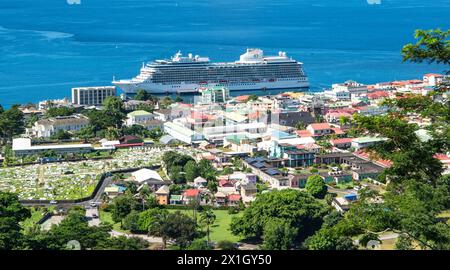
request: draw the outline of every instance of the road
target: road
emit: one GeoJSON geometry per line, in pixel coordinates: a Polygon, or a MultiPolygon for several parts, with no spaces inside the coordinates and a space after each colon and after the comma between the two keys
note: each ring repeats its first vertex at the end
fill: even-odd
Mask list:
{"type": "Polygon", "coordinates": [[[98,226],[100,225],[100,221],[99,217],[98,208],[96,207],[90,207],[86,209],[86,216],[88,220],[88,225],[91,226],[98,226]]]}

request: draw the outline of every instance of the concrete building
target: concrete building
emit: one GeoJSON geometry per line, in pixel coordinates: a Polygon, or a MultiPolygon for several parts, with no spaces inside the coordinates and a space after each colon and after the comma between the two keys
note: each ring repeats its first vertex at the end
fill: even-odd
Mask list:
{"type": "Polygon", "coordinates": [[[185,127],[172,122],[168,122],[164,123],[164,132],[170,135],[177,140],[178,140],[185,143],[190,144],[194,142],[199,142],[203,140],[203,136],[200,134],[198,134],[193,131],[192,130],[185,127]]]}
{"type": "Polygon", "coordinates": [[[78,153],[85,153],[89,152],[93,150],[92,144],[72,144],[50,145],[41,145],[33,146],[30,138],[17,138],[13,139],[12,150],[16,156],[33,155],[42,153],[48,151],[52,151],[57,154],[78,153]]]}
{"type": "Polygon", "coordinates": [[[230,99],[229,89],[225,87],[212,87],[214,88],[210,88],[202,90],[201,91],[201,103],[207,104],[214,103],[224,103],[230,99]]]}
{"type": "Polygon", "coordinates": [[[72,103],[79,105],[86,105],[90,106],[95,105],[101,105],[106,98],[112,96],[116,95],[116,86],[99,86],[97,87],[84,87],[72,88],[72,103]]]}
{"type": "Polygon", "coordinates": [[[137,124],[141,124],[150,120],[152,120],[156,117],[153,114],[143,110],[137,110],[127,114],[127,120],[126,118],[125,123],[127,126],[131,126],[137,124]]]}
{"type": "Polygon", "coordinates": [[[351,144],[351,148],[352,147],[358,150],[359,149],[365,148],[379,142],[385,141],[386,140],[385,138],[369,137],[360,137],[352,140],[351,144]]]}
{"type": "Polygon", "coordinates": [[[47,138],[54,134],[60,130],[63,130],[69,132],[76,132],[85,127],[89,124],[89,120],[86,116],[79,114],[69,116],[63,116],[45,119],[43,119],[36,121],[30,132],[32,136],[39,138],[47,138]]]}

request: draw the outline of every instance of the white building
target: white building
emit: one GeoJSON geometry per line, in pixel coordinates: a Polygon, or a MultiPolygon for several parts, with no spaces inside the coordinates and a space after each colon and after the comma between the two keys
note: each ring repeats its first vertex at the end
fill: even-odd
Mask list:
{"type": "Polygon", "coordinates": [[[332,87],[332,91],[335,92],[348,92],[351,94],[358,94],[367,93],[368,91],[367,85],[366,85],[353,81],[350,80],[340,84],[333,84],[332,87]]]}
{"type": "Polygon", "coordinates": [[[61,116],[52,118],[37,120],[31,130],[31,135],[38,138],[47,138],[51,136],[60,130],[63,130],[69,132],[76,132],[85,127],[89,124],[89,120],[86,116],[79,114],[69,116],[61,116]]]}
{"type": "Polygon", "coordinates": [[[342,101],[343,100],[349,100],[351,99],[351,95],[349,91],[348,90],[340,89],[335,89],[331,90],[328,90],[324,91],[324,96],[331,99],[336,100],[342,101]]]}
{"type": "Polygon", "coordinates": [[[231,124],[222,126],[208,127],[203,128],[203,134],[206,140],[221,140],[223,141],[225,137],[233,135],[245,135],[253,137],[251,134],[260,136],[267,132],[267,124],[260,122],[253,122],[255,123],[237,124],[231,124]]]}
{"type": "Polygon", "coordinates": [[[17,156],[32,155],[41,153],[47,151],[53,151],[57,154],[76,153],[86,153],[92,151],[93,149],[91,144],[72,144],[50,145],[42,145],[32,146],[31,139],[27,138],[17,138],[13,140],[12,149],[15,155],[17,156]]]}
{"type": "Polygon", "coordinates": [[[170,135],[174,138],[180,141],[185,143],[190,144],[194,142],[199,142],[203,140],[203,136],[200,134],[198,134],[192,130],[185,127],[181,125],[171,122],[168,122],[164,123],[164,132],[170,135]]]}
{"type": "Polygon", "coordinates": [[[116,86],[99,86],[97,87],[84,87],[72,88],[72,103],[79,105],[101,105],[106,98],[112,96],[116,95],[116,86]]]}
{"type": "Polygon", "coordinates": [[[137,110],[127,114],[127,120],[126,118],[125,123],[127,126],[131,126],[137,124],[141,124],[150,120],[152,120],[156,117],[153,114],[143,110],[137,110]]]}
{"type": "Polygon", "coordinates": [[[440,84],[441,84],[444,79],[445,76],[440,74],[425,74],[423,78],[423,81],[425,85],[432,86],[436,86],[440,84]]]}
{"type": "Polygon", "coordinates": [[[379,142],[385,141],[387,140],[386,138],[370,137],[360,137],[352,140],[351,145],[354,148],[358,150],[372,145],[379,142]]]}
{"type": "Polygon", "coordinates": [[[41,110],[46,110],[52,107],[69,107],[72,105],[67,97],[62,99],[46,100],[38,102],[38,109],[41,110]]]}

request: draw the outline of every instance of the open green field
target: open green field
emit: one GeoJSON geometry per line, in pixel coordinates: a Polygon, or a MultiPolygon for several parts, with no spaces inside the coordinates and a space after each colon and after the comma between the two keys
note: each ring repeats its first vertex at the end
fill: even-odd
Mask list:
{"type": "Polygon", "coordinates": [[[125,233],[130,233],[130,232],[121,228],[120,223],[115,223],[112,219],[111,212],[101,211],[99,211],[99,218],[102,224],[103,223],[108,223],[113,225],[113,230],[125,233]]]}
{"type": "MultiPolygon", "coordinates": [[[[233,216],[238,216],[242,215],[242,212],[236,214],[230,215],[227,210],[212,210],[216,216],[216,220],[210,229],[210,235],[211,241],[218,242],[218,241],[227,240],[234,242],[239,242],[237,241],[243,240],[240,237],[232,235],[231,231],[229,230],[231,222],[233,216]]],[[[192,210],[181,210],[169,209],[170,212],[180,211],[190,216],[194,215],[193,214],[192,210]]],[[[197,213],[197,217],[199,220],[199,213],[197,213]]],[[[205,228],[202,229],[206,230],[205,228]]]]}
{"type": "Polygon", "coordinates": [[[21,222],[21,225],[24,230],[28,230],[26,229],[31,228],[35,225],[44,217],[45,213],[54,211],[54,207],[44,208],[40,208],[30,207],[31,215],[31,217],[21,222]]]}
{"type": "MultiPolygon", "coordinates": [[[[237,242],[241,240],[241,238],[233,235],[229,229],[230,228],[231,220],[233,216],[240,216],[241,213],[230,215],[227,210],[212,210],[216,216],[216,220],[210,229],[210,233],[211,241],[218,242],[224,240],[228,240],[233,242],[237,242]]],[[[108,223],[113,225],[113,230],[125,233],[130,233],[129,231],[125,230],[120,227],[120,223],[113,222],[110,212],[100,211],[99,216],[101,223],[108,223]]],[[[192,217],[193,215],[192,210],[188,210],[168,209],[169,212],[174,212],[179,211],[188,215],[192,217]]],[[[199,213],[197,213],[198,221],[200,218],[199,213]]],[[[201,228],[204,230],[206,228],[201,228]]]]}

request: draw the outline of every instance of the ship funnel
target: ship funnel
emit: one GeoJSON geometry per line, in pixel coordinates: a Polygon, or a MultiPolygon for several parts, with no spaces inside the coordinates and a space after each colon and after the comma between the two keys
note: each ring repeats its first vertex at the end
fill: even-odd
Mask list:
{"type": "Polygon", "coordinates": [[[193,56],[192,53],[189,53],[188,55],[189,59],[192,59],[193,56]]]}

